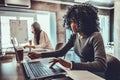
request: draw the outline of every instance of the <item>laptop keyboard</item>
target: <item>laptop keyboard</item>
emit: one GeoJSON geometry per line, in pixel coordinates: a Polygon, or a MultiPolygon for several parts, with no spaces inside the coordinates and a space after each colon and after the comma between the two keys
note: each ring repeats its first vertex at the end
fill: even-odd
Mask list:
{"type": "Polygon", "coordinates": [[[54,74],[53,72],[48,69],[49,68],[43,65],[39,62],[35,62],[33,63],[28,63],[29,66],[33,73],[35,77],[39,77],[42,76],[40,77],[48,76],[54,74]]]}

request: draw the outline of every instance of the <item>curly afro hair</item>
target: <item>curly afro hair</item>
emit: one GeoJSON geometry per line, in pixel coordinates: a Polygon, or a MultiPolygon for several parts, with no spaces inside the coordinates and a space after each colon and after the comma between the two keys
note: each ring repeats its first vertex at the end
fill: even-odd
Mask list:
{"type": "Polygon", "coordinates": [[[64,26],[66,27],[67,25],[67,28],[71,30],[70,23],[71,25],[71,21],[73,21],[77,24],[78,30],[78,32],[81,32],[87,36],[91,35],[93,32],[98,32],[100,28],[99,25],[98,11],[97,8],[96,9],[93,5],[86,3],[82,3],[78,5],[75,5],[69,8],[65,16],[64,17],[64,26]]]}

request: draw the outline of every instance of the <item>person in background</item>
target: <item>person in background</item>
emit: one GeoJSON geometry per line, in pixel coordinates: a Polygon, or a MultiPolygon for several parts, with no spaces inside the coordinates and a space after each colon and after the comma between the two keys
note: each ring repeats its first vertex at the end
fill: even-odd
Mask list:
{"type": "Polygon", "coordinates": [[[24,46],[24,48],[28,47],[29,48],[40,48],[44,49],[53,50],[52,45],[49,39],[47,34],[42,30],[40,24],[38,22],[34,22],[31,26],[32,26],[32,32],[34,36],[34,45],[31,44],[31,41],[29,41],[30,43],[30,45],[28,45],[24,46]]]}
{"type": "Polygon", "coordinates": [[[53,64],[57,63],[57,62],[64,66],[64,67],[69,68],[72,70],[87,70],[93,72],[98,72],[105,73],[105,72],[107,68],[106,57],[106,53],[105,51],[103,39],[100,32],[99,33],[100,28],[99,25],[98,12],[97,7],[96,9],[93,5],[86,3],[82,3],[78,5],[75,5],[69,8],[65,16],[64,17],[64,26],[68,26],[66,27],[71,30],[73,33],[70,38],[69,40],[62,49],[56,51],[48,52],[47,52],[36,54],[36,52],[32,52],[28,54],[29,57],[33,59],[38,58],[55,57],[57,58],[55,58],[53,58],[51,62],[53,62],[53,64]],[[73,61],[69,62],[61,58],[58,58],[64,56],[73,46],[75,52],[79,57],[81,61],[82,62],[75,62],[73,61]]]}

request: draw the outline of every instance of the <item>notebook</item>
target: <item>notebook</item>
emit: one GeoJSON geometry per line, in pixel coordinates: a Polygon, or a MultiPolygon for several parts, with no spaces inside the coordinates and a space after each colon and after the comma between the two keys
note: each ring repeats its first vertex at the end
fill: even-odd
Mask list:
{"type": "MultiPolygon", "coordinates": [[[[25,74],[25,79],[28,80],[44,80],[51,77],[51,78],[54,77],[61,77],[65,76],[66,71],[62,69],[62,68],[57,65],[54,65],[53,68],[49,68],[49,66],[52,64],[49,63],[49,59],[42,59],[44,60],[36,61],[28,62],[28,61],[21,63],[20,63],[23,70],[24,76],[25,74]]],[[[18,55],[16,49],[15,44],[14,46],[14,41],[12,40],[10,41],[12,42],[16,55],[18,55]]],[[[20,60],[19,58],[18,60],[20,60]]]]}

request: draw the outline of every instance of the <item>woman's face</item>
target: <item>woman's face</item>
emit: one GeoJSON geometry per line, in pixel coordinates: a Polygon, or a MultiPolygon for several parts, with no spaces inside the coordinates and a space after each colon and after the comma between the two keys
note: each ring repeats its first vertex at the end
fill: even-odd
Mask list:
{"type": "Polygon", "coordinates": [[[35,34],[35,31],[33,27],[32,28],[32,33],[35,34]]]}
{"type": "Polygon", "coordinates": [[[77,33],[78,32],[77,25],[73,20],[70,25],[73,33],[77,33]]]}
{"type": "Polygon", "coordinates": [[[75,33],[79,33],[79,35],[83,36],[83,33],[78,31],[77,24],[73,21],[72,20],[70,27],[71,25],[72,32],[75,33]]]}

